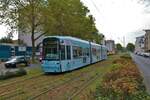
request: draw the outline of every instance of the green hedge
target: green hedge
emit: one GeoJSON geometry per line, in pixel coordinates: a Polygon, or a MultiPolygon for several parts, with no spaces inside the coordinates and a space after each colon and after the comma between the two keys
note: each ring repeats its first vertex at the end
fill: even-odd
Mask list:
{"type": "Polygon", "coordinates": [[[96,90],[93,94],[95,100],[150,100],[150,96],[146,91],[145,85],[143,83],[143,78],[140,73],[138,69],[134,63],[131,59],[129,55],[125,54],[120,57],[121,58],[113,62],[114,63],[111,70],[104,75],[102,80],[100,84],[97,86],[96,90]]]}
{"type": "Polygon", "coordinates": [[[16,77],[22,76],[27,74],[26,70],[22,68],[17,69],[19,70],[13,72],[9,71],[5,72],[5,74],[1,75],[0,76],[0,80],[3,80],[11,78],[16,77]]]}
{"type": "Polygon", "coordinates": [[[129,53],[126,53],[122,55],[121,54],[120,58],[128,59],[132,59],[129,53]]]}

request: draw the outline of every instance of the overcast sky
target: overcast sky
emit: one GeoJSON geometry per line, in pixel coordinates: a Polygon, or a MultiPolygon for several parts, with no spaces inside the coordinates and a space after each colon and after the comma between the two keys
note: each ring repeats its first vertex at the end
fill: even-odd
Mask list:
{"type": "MultiPolygon", "coordinates": [[[[80,0],[90,9],[90,13],[95,17],[96,21],[96,25],[100,33],[102,33],[105,35],[106,39],[114,39],[118,44],[118,42],[122,43],[123,39],[125,36],[126,44],[129,42],[133,42],[134,44],[135,38],[135,37],[144,34],[143,29],[150,29],[150,11],[148,11],[149,8],[145,7],[145,5],[141,3],[137,3],[137,0],[80,0]]],[[[6,31],[6,30],[5,26],[0,26],[0,37],[4,36],[6,31]]],[[[17,35],[15,35],[15,38],[17,38],[17,35]]]]}
{"type": "Polygon", "coordinates": [[[150,10],[150,8],[146,8],[144,4],[143,4],[139,2],[138,4],[137,0],[82,0],[85,5],[89,7],[91,13],[95,18],[97,27],[101,33],[103,33],[106,37],[106,39],[113,39],[117,42],[118,42],[122,43],[123,39],[125,36],[126,44],[129,42],[135,42],[135,37],[138,36],[142,35],[145,33],[141,30],[146,29],[150,29],[150,11],[148,11],[148,9],[150,10]]]}

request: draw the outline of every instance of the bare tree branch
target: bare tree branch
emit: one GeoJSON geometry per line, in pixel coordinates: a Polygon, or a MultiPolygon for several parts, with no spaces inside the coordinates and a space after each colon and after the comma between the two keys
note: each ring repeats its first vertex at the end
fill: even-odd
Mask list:
{"type": "Polygon", "coordinates": [[[45,32],[41,34],[34,39],[35,41],[39,39],[39,38],[47,33],[48,32],[45,32]]]}

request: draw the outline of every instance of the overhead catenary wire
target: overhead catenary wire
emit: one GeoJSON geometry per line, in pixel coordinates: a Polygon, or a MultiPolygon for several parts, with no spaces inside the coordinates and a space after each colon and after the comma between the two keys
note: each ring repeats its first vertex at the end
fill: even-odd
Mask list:
{"type": "Polygon", "coordinates": [[[89,5],[91,5],[92,4],[94,8],[95,8],[97,12],[101,13],[101,12],[98,7],[93,0],[87,0],[89,1],[85,0],[82,0],[83,2],[89,5]],[[90,1],[91,1],[91,3],[87,2],[90,1]]]}
{"type": "MultiPolygon", "coordinates": [[[[102,18],[101,21],[103,21],[104,18],[105,20],[105,18],[102,13],[100,9],[99,10],[99,6],[96,5],[99,4],[94,2],[96,1],[90,0],[82,0],[82,2],[88,6],[92,5],[91,6],[96,10],[93,12],[97,12],[98,13],[94,14],[95,16],[94,17],[98,16],[102,18]]],[[[100,24],[98,25],[102,26],[101,23],[102,22],[98,23],[96,24],[100,24]]]]}

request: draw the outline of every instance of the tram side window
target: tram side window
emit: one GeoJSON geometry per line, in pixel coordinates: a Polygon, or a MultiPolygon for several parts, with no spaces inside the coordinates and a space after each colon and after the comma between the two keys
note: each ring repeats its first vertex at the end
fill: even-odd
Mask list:
{"type": "Polygon", "coordinates": [[[73,58],[77,58],[78,57],[77,48],[76,46],[73,46],[73,58]]]}
{"type": "Polygon", "coordinates": [[[71,55],[70,46],[66,46],[67,50],[67,60],[70,60],[71,59],[71,55]]]}
{"type": "Polygon", "coordinates": [[[101,54],[100,53],[100,49],[97,49],[97,55],[101,54]]]}
{"type": "Polygon", "coordinates": [[[86,56],[86,48],[83,48],[82,52],[83,50],[82,55],[85,56],[86,56]]]}
{"type": "Polygon", "coordinates": [[[86,55],[89,56],[89,48],[87,48],[86,51],[86,55]]]}
{"type": "Polygon", "coordinates": [[[65,60],[65,46],[63,45],[61,45],[61,60],[65,60]]]}
{"type": "Polygon", "coordinates": [[[82,48],[81,47],[73,46],[73,58],[77,59],[81,57],[82,57],[82,48]]]}
{"type": "Polygon", "coordinates": [[[81,51],[83,51],[83,56],[89,56],[89,48],[85,48],[81,51]]]}
{"type": "Polygon", "coordinates": [[[96,52],[97,52],[96,48],[92,48],[92,52],[94,56],[96,56],[96,52]]]}
{"type": "Polygon", "coordinates": [[[78,47],[78,55],[80,58],[83,54],[82,53],[82,48],[80,47],[78,47]]]}

